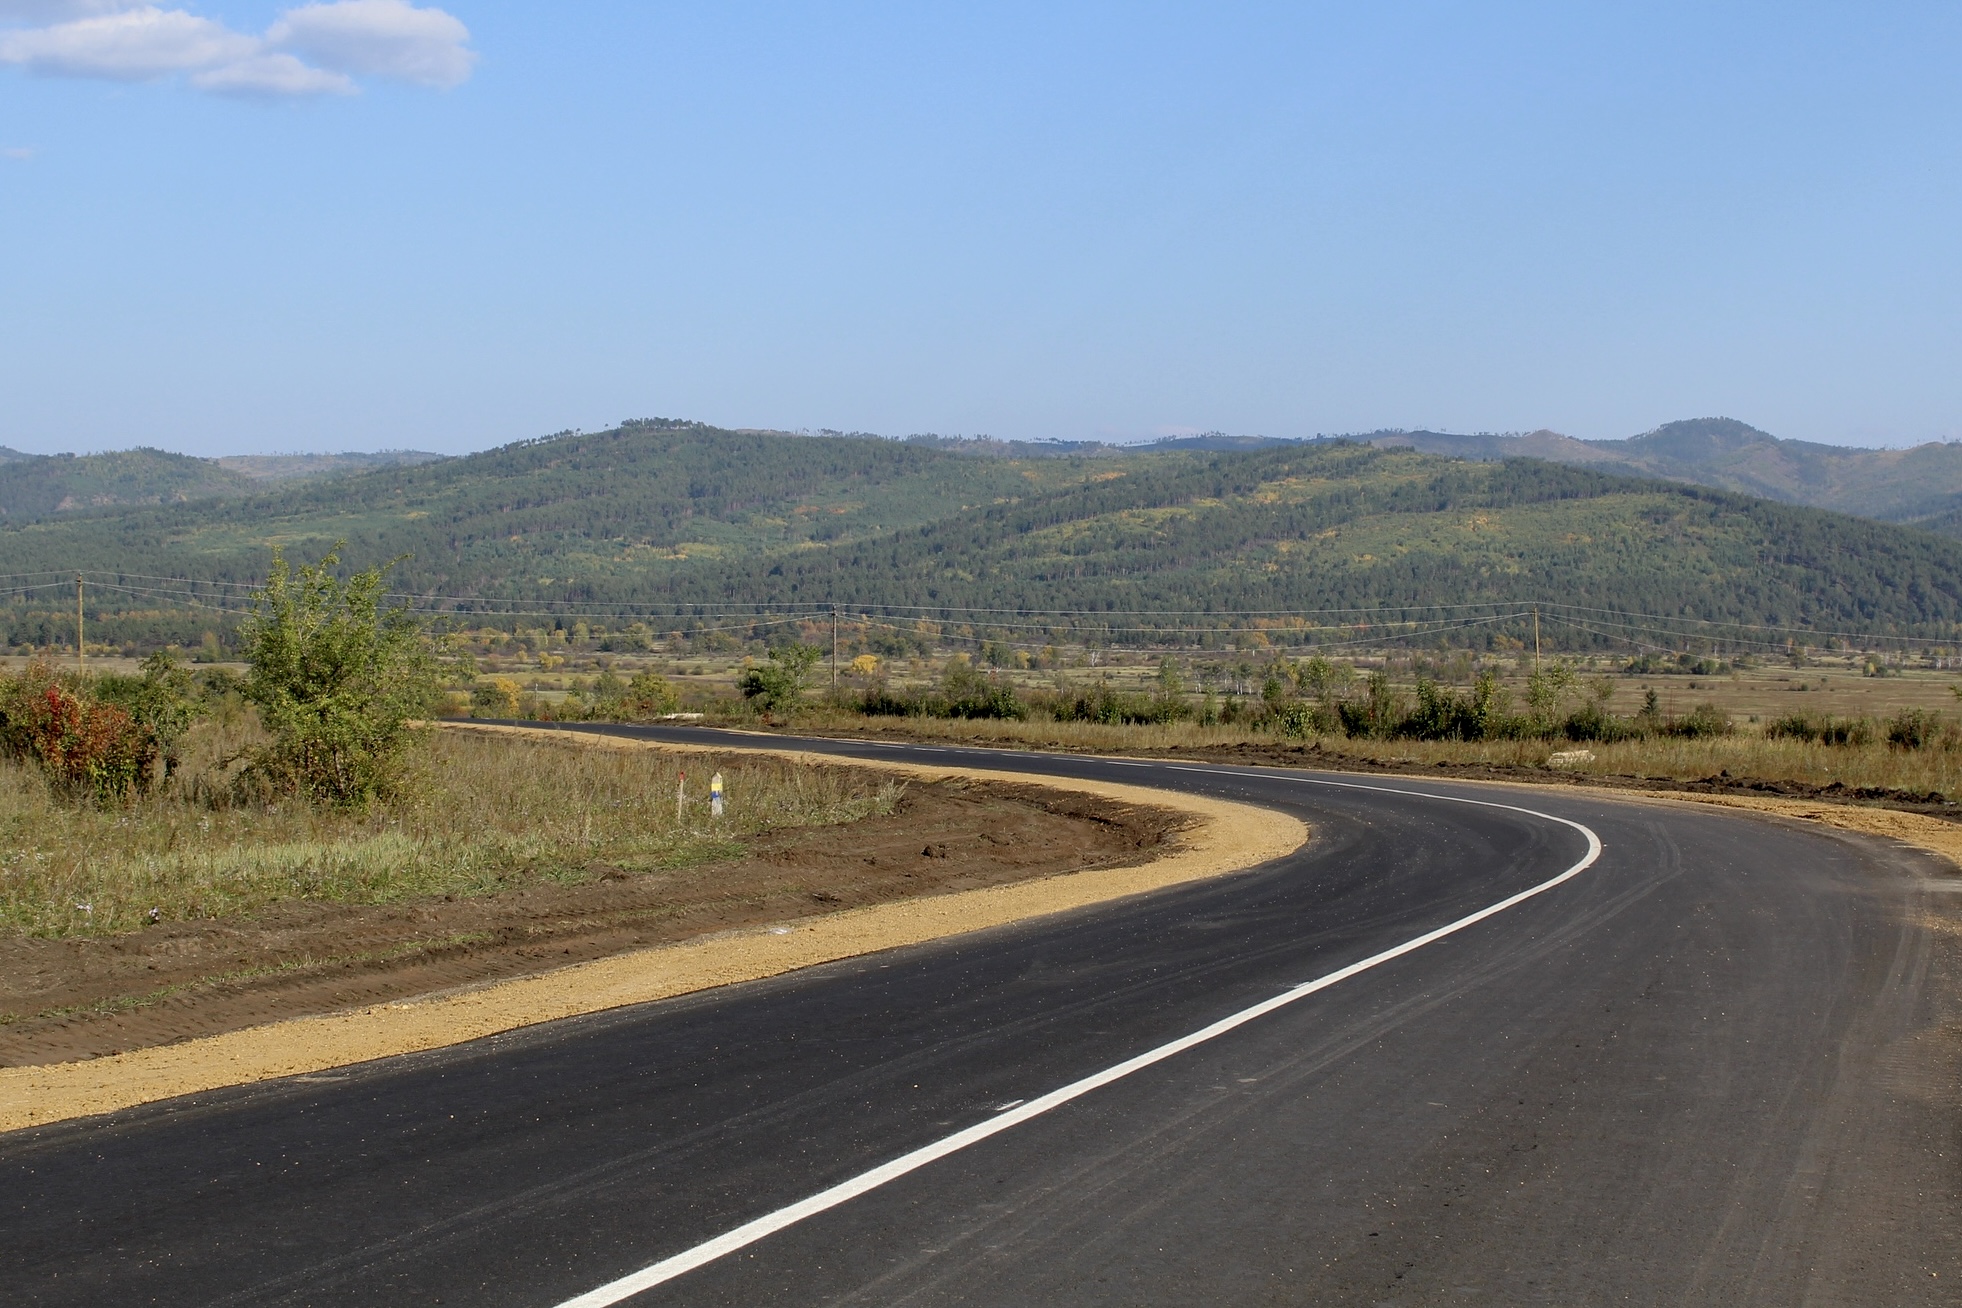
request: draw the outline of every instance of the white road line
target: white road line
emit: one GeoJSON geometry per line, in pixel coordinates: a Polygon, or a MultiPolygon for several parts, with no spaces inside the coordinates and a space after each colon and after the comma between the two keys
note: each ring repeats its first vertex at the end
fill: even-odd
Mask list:
{"type": "MultiPolygon", "coordinates": [[[[986,1139],[1006,1131],[1091,1092],[1214,1039],[1303,998],[1488,919],[1573,878],[1599,860],[1603,847],[1597,833],[1578,822],[1516,805],[1386,787],[1304,778],[1277,778],[1265,773],[1243,772],[1239,775],[1390,793],[1513,811],[1567,826],[1586,836],[1587,854],[1557,876],[1453,922],[1289,990],[1203,1028],[1082,1079],[886,1163],[563,1303],[556,1308],[605,1308],[678,1277],[986,1139]]],[[[1223,769],[1177,768],[1219,776],[1223,769]]]]}

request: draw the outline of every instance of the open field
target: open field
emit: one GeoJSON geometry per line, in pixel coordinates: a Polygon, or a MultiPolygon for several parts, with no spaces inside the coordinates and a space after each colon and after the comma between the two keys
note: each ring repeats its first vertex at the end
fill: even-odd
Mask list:
{"type": "MultiPolygon", "coordinates": [[[[1885,745],[1835,746],[1766,737],[1769,725],[1791,715],[1882,723],[1905,710],[1922,710],[1962,724],[1962,708],[1952,688],[1962,685],[1962,672],[1920,658],[1895,665],[1862,651],[1814,655],[1800,667],[1746,663],[1709,676],[1630,671],[1628,658],[1597,655],[1562,658],[1581,681],[1608,686],[1607,712],[1634,716],[1652,691],[1665,718],[1708,703],[1733,721],[1732,735],[1694,739],[1664,737],[1584,746],[1594,757],[1572,769],[1576,774],[1693,782],[1728,772],[1731,777],[1962,796],[1962,751],[1938,748],[1903,750],[1885,745]]],[[[1249,725],[1202,725],[1193,720],[1161,724],[939,719],[866,716],[827,701],[831,674],[821,665],[810,701],[783,725],[838,734],[892,735],[1095,752],[1295,751],[1307,745],[1249,725]]],[[[1196,713],[1210,690],[1215,704],[1257,702],[1265,670],[1282,651],[1183,653],[1137,650],[1059,651],[1053,666],[987,670],[1023,695],[1108,686],[1132,696],[1153,692],[1162,660],[1169,657],[1186,685],[1185,700],[1196,713]]],[[[1550,754],[1577,746],[1537,739],[1472,742],[1383,741],[1335,736],[1315,742],[1322,763],[1476,767],[1507,771],[1542,771],[1550,754]]],[[[616,677],[654,669],[676,686],[684,709],[704,712],[710,722],[756,727],[762,720],[736,693],[736,681],[751,654],[729,652],[713,655],[655,655],[605,660],[616,677]]],[[[1498,655],[1382,650],[1340,661],[1357,679],[1380,668],[1406,697],[1422,675],[1462,689],[1481,671],[1496,672],[1515,705],[1525,701],[1532,661],[1524,651],[1498,655]]],[[[874,673],[855,672],[841,659],[838,691],[846,698],[875,683],[913,692],[937,682],[947,658],[880,659],[874,673]]],[[[513,656],[496,674],[515,676],[545,712],[600,669],[579,659],[548,670],[513,656]]]]}

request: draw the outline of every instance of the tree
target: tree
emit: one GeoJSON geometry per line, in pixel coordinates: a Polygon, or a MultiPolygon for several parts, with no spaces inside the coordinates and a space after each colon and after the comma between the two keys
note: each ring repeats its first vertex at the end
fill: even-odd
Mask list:
{"type": "Polygon", "coordinates": [[[273,741],[255,757],[251,773],[279,793],[300,793],[317,802],[356,807],[393,796],[405,779],[412,749],[421,737],[414,720],[426,713],[438,687],[438,671],[419,624],[407,610],[381,608],[384,567],[371,568],[340,582],[331,571],[339,562],[338,547],[318,562],[293,571],[276,549],[269,577],[240,633],[250,669],[242,690],[257,707],[273,741]]]}
{"type": "Polygon", "coordinates": [[[473,717],[514,719],[519,716],[521,687],[514,679],[499,676],[476,684],[471,688],[470,706],[473,717]]]}
{"type": "Polygon", "coordinates": [[[824,652],[817,646],[801,644],[779,646],[769,652],[770,663],[747,668],[739,679],[738,686],[745,698],[756,699],[765,710],[784,710],[795,706],[807,688],[813,669],[824,652]]]}

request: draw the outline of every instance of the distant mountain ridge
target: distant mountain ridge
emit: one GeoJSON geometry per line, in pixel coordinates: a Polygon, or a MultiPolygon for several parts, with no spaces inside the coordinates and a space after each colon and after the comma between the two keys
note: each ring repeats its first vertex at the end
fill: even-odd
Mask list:
{"type": "Polygon", "coordinates": [[[1873,449],[1782,439],[1736,419],[1720,417],[1674,421],[1625,439],[1583,440],[1545,429],[1524,433],[1462,433],[1393,429],[1305,440],[1209,432],[1130,445],[1091,441],[1005,441],[988,438],[911,437],[908,441],[963,455],[1017,459],[1065,457],[1108,458],[1155,452],[1249,452],[1285,446],[1345,441],[1476,461],[1532,458],[1608,472],[1663,478],[1962,536],[1962,443],[1929,443],[1909,449],[1873,449]]]}
{"type": "Polygon", "coordinates": [[[233,456],[208,459],[139,446],[133,449],[85,455],[32,455],[0,446],[0,521],[27,522],[88,510],[181,503],[252,495],[266,486],[430,462],[444,456],[414,451],[360,453],[233,456]]]}
{"type": "MultiPolygon", "coordinates": [[[[1823,631],[1917,632],[1945,642],[1962,623],[1962,540],[1711,488],[1540,459],[1456,458],[1364,441],[1264,442],[1251,449],[1158,448],[1076,457],[993,458],[892,439],[734,431],[674,420],[641,420],[601,433],[568,433],[452,459],[264,486],[251,493],[0,522],[0,573],[55,580],[25,583],[0,611],[0,635],[15,644],[58,642],[72,598],[65,579],[82,571],[103,582],[92,627],[106,642],[194,643],[263,576],[273,547],[304,560],[336,548],[349,569],[395,561],[389,585],[466,620],[627,622],[633,610],[715,625],[767,614],[872,605],[909,631],[920,619],[985,633],[1019,610],[1042,610],[1033,639],[1058,640],[1070,629],[1122,640],[1140,614],[1161,616],[1217,643],[1280,624],[1306,636],[1312,616],[1389,609],[1452,634],[1437,605],[1586,606],[1540,616],[1579,643],[1667,639],[1616,614],[1823,631]]],[[[1453,639],[1483,641],[1508,632],[1467,628],[1453,639]]],[[[1758,648],[1782,647],[1782,634],[1757,635],[1758,648]]]]}
{"type": "MultiPolygon", "coordinates": [[[[1389,429],[1306,441],[1214,431],[1133,444],[1088,440],[1016,440],[924,434],[886,443],[993,461],[1112,459],[1159,453],[1243,453],[1341,440],[1476,461],[1524,458],[1703,485],[1798,505],[1827,509],[1962,537],[1962,443],[1930,443],[1907,449],[1866,449],[1779,438],[1739,420],[1721,417],[1674,421],[1632,438],[1585,441],[1549,430],[1502,434],[1389,429]]],[[[0,522],[26,522],[83,511],[249,497],[281,485],[442,462],[446,456],[411,450],[318,454],[248,455],[205,459],[146,448],[87,455],[34,455],[0,446],[0,522]]],[[[824,431],[803,438],[870,439],[866,434],[824,431]]],[[[791,438],[793,433],[744,430],[739,435],[791,438]]]]}
{"type": "Polygon", "coordinates": [[[1478,460],[1530,457],[1568,464],[1659,477],[1962,535],[1962,443],[1928,443],[1908,449],[1870,449],[1782,439],[1737,420],[1721,417],[1675,421],[1629,439],[1586,441],[1545,430],[1519,435],[1463,435],[1425,431],[1380,431],[1347,438],[1365,443],[1478,460]]]}

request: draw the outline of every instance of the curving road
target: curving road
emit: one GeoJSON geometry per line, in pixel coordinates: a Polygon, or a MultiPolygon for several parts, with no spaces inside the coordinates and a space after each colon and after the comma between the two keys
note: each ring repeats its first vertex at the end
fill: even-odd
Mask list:
{"type": "MultiPolygon", "coordinates": [[[[1262,869],[1079,913],[326,1075],[194,1097],[87,1122],[0,1137],[0,1302],[27,1304],[1173,1304],[1541,1302],[1908,1304],[1962,1301],[1962,1198],[1959,1194],[1956,975],[1928,911],[1956,880],[1931,858],[1903,848],[1727,813],[1560,793],[1258,769],[808,741],[806,748],[1134,782],[1250,800],[1299,813],[1318,833],[1310,848],[1262,869]],[[692,1251],[696,1265],[629,1299],[633,1275],[692,1251]],[[1539,888],[1505,908],[1345,977],[1341,972],[1539,888]],[[730,1234],[775,1213],[782,1227],[733,1249],[730,1234]],[[855,1196],[794,1208],[857,1179],[855,1196]]],[[[633,734],[783,745],[676,728],[633,734]]]]}

